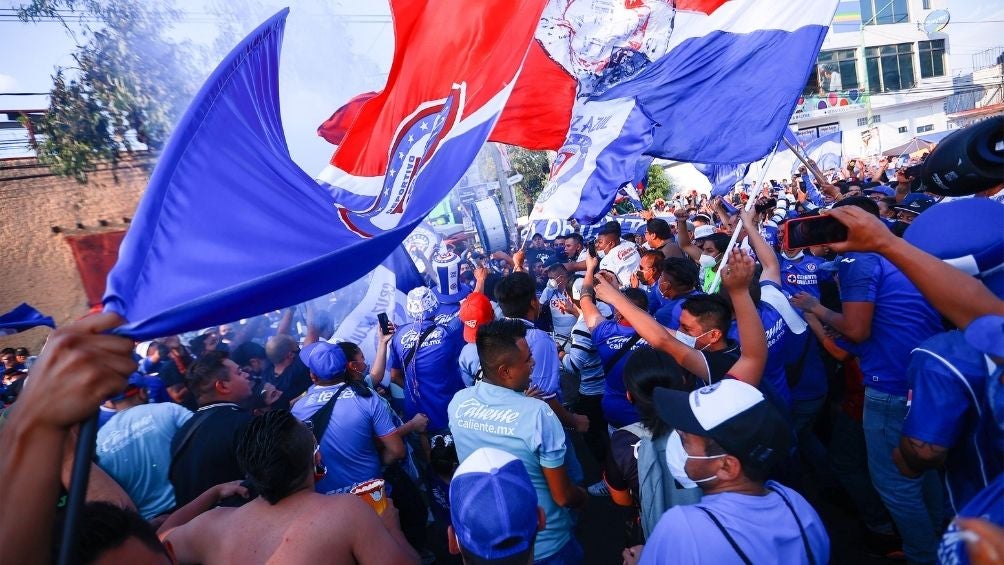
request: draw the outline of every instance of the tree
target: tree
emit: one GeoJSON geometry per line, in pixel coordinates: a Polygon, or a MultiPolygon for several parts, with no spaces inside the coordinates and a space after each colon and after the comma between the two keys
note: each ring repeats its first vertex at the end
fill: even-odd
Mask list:
{"type": "Polygon", "coordinates": [[[76,66],[71,69],[57,69],[48,112],[37,124],[40,141],[38,149],[39,160],[48,165],[58,174],[71,176],[83,183],[100,162],[118,163],[122,151],[131,152],[144,146],[155,153],[161,149],[192,95],[202,74],[183,65],[199,59],[188,43],[168,40],[165,35],[181,15],[168,3],[124,0],[33,0],[19,8],[18,16],[24,22],[59,21],[77,45],[73,56],[76,66]]]}
{"type": "Polygon", "coordinates": [[[509,157],[514,171],[524,178],[514,186],[514,192],[517,197],[517,213],[521,216],[528,215],[534,203],[547,184],[550,168],[550,160],[546,151],[536,151],[513,146],[509,147],[509,157]]]}
{"type": "Polygon", "coordinates": [[[655,165],[649,166],[647,187],[641,199],[646,209],[650,209],[656,199],[667,199],[672,197],[675,192],[675,188],[662,167],[655,165]]]}

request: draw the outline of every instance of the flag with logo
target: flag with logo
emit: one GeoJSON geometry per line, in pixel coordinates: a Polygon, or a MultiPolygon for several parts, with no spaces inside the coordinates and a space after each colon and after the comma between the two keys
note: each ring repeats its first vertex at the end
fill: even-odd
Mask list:
{"type": "Polygon", "coordinates": [[[501,113],[528,51],[544,0],[422,1],[392,0],[396,50],[385,89],[362,104],[318,183],[293,163],[289,155],[280,118],[278,79],[279,52],[287,9],[275,15],[240,43],[212,74],[193,101],[162,154],[110,274],[104,305],[129,321],[117,332],[140,340],[172,334],[247,317],[323,295],[362,277],[391,254],[405,237],[463,176],[501,113]]]}
{"type": "MultiPolygon", "coordinates": [[[[566,140],[560,151],[547,186],[533,210],[535,218],[564,214],[582,220],[599,217],[608,209],[621,183],[631,178],[634,160],[643,154],[674,160],[719,165],[754,162],[770,152],[785,128],[814,64],[836,6],[836,0],[803,3],[772,0],[683,0],[674,4],[643,0],[611,6],[608,14],[588,13],[589,0],[571,0],[564,9],[552,3],[545,12],[537,36],[554,60],[579,81],[580,88],[566,140]],[[615,135],[603,128],[584,126],[606,114],[630,116],[615,135]],[[571,175],[567,162],[574,156],[584,164],[571,175]],[[602,167],[612,160],[617,167],[602,167]],[[633,159],[626,164],[617,159],[633,159]]],[[[611,118],[606,128],[620,124],[611,118]]]]}

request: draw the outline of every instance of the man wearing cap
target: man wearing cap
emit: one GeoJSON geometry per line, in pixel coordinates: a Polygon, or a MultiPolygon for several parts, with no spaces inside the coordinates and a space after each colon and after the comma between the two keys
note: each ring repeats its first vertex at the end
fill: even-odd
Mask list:
{"type": "Polygon", "coordinates": [[[533,562],[534,544],[537,532],[545,526],[544,510],[537,505],[537,495],[531,478],[522,462],[513,455],[492,447],[484,447],[476,450],[462,462],[455,472],[450,487],[450,511],[452,524],[448,529],[449,552],[461,555],[465,564],[502,564],[525,565],[533,562]]]}
{"type": "Polygon", "coordinates": [[[685,563],[826,563],[829,559],[829,539],[821,519],[800,494],[778,483],[765,480],[772,468],[787,457],[790,433],[786,421],[755,387],[733,379],[727,379],[692,392],[657,388],[654,397],[659,417],[680,434],[687,478],[699,485],[703,492],[700,504],[674,506],[662,516],[645,546],[624,550],[625,562],[634,563],[640,550],[640,564],[685,563]]]}
{"type": "Polygon", "coordinates": [[[572,522],[569,508],[580,508],[587,500],[585,491],[570,482],[565,459],[568,452],[565,433],[558,418],[547,404],[524,394],[530,383],[535,361],[525,338],[528,328],[521,320],[504,319],[491,322],[480,327],[477,334],[477,347],[484,373],[484,379],[473,387],[459,391],[449,405],[450,427],[456,444],[458,457],[462,462],[480,447],[492,447],[508,452],[520,460],[529,474],[537,495],[537,503],[543,508],[546,519],[544,529],[537,534],[533,558],[536,562],[553,563],[578,563],[582,557],[582,550],[572,533],[572,522]]]}
{"type": "Polygon", "coordinates": [[[178,432],[192,416],[192,412],[182,406],[170,402],[149,404],[143,375],[135,373],[129,377],[127,389],[111,399],[115,412],[114,416],[98,431],[95,455],[99,466],[123,488],[136,505],[138,512],[147,520],[169,512],[175,507],[174,489],[167,475],[171,464],[171,442],[178,432]]]}
{"type": "Polygon", "coordinates": [[[617,222],[608,222],[598,234],[595,245],[600,259],[599,269],[609,271],[615,274],[621,286],[629,286],[631,275],[637,272],[640,259],[636,246],[630,242],[621,240],[621,232],[619,224],[612,226],[617,222]]]}
{"type": "Polygon", "coordinates": [[[186,376],[186,384],[196,397],[199,408],[175,435],[171,443],[171,463],[169,474],[178,507],[187,504],[211,487],[222,483],[245,478],[244,474],[237,462],[234,449],[237,441],[252,416],[243,406],[252,395],[252,384],[248,376],[223,352],[216,351],[207,353],[193,363],[186,376]]]}
{"type": "MultiPolygon", "coordinates": [[[[884,257],[875,253],[850,252],[844,255],[838,272],[842,313],[833,312],[807,293],[801,293],[792,298],[792,303],[803,310],[812,313],[855,345],[865,386],[863,420],[869,471],[876,490],[883,499],[903,538],[907,559],[921,563],[934,561],[942,513],[941,490],[936,472],[931,471],[917,478],[903,477],[890,454],[898,446],[901,429],[910,409],[908,398],[908,364],[911,350],[942,330],[940,316],[905,275],[884,257]]],[[[835,211],[847,206],[857,207],[877,219],[877,207],[873,201],[863,196],[844,199],[835,205],[835,211]]],[[[830,246],[836,250],[844,247],[835,242],[830,246]]]]}
{"type": "MultiPolygon", "coordinates": [[[[348,378],[348,362],[341,345],[318,340],[299,351],[300,358],[309,369],[313,384],[291,409],[292,414],[302,421],[308,421],[328,403],[333,403],[330,417],[325,430],[315,430],[315,435],[320,437],[319,445],[321,456],[328,470],[327,474],[315,484],[315,489],[322,494],[345,492],[357,483],[381,477],[381,464],[390,464],[403,458],[405,451],[401,437],[395,433],[396,428],[388,407],[377,395],[363,384],[348,378]],[[381,449],[379,454],[376,448],[378,444],[381,449]]],[[[357,371],[363,371],[363,367],[356,367],[357,371]]]]}
{"type": "Polygon", "coordinates": [[[908,226],[921,214],[936,204],[935,198],[919,193],[911,193],[904,198],[901,202],[892,208],[897,214],[896,221],[892,227],[892,231],[898,235],[902,236],[908,226]]]}
{"type": "Polygon", "coordinates": [[[456,318],[446,323],[438,323],[435,318],[440,305],[435,295],[428,287],[418,287],[408,292],[406,310],[413,322],[401,326],[395,332],[391,344],[390,360],[392,381],[405,390],[405,420],[409,420],[419,413],[426,414],[429,419],[427,435],[431,436],[446,430],[448,423],[446,408],[454,394],[464,386],[457,360],[464,343],[462,332],[463,324],[456,318]]]}

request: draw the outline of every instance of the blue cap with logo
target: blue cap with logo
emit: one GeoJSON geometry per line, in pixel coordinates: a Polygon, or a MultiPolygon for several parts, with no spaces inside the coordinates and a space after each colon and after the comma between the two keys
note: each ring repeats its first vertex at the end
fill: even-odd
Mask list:
{"type": "Polygon", "coordinates": [[[518,458],[500,449],[484,447],[475,451],[459,465],[450,485],[450,505],[451,521],[460,546],[483,563],[516,562],[527,563],[532,552],[538,527],[538,505],[537,494],[527,470],[518,458]]]}
{"type": "Polygon", "coordinates": [[[308,345],[300,350],[299,355],[301,360],[318,379],[327,380],[344,372],[348,364],[345,355],[340,346],[324,341],[318,341],[308,345]]]}
{"type": "Polygon", "coordinates": [[[973,198],[955,200],[939,204],[915,219],[904,234],[904,239],[920,249],[979,279],[998,297],[1004,299],[1004,212],[1004,204],[985,198],[973,198]]]}

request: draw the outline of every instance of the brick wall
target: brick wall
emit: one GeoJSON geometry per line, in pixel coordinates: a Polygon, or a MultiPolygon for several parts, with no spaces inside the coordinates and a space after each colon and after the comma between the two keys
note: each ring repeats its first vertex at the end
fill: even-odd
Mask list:
{"type": "MultiPolygon", "coordinates": [[[[66,235],[84,235],[125,229],[128,225],[123,218],[131,218],[148,180],[147,172],[141,165],[149,162],[148,156],[123,161],[115,171],[116,181],[109,167],[103,167],[89,176],[89,183],[83,186],[73,179],[54,175],[34,158],[0,160],[0,274],[0,313],[8,311],[22,302],[27,302],[54,319],[57,325],[64,324],[87,313],[88,305],[81,279],[70,248],[65,239],[66,235]],[[53,233],[52,226],[61,227],[61,233],[53,233]],[[100,226],[101,219],[109,225],[100,226]]],[[[37,353],[49,332],[48,328],[37,328],[30,331],[0,338],[0,348],[24,346],[37,353]]]]}

